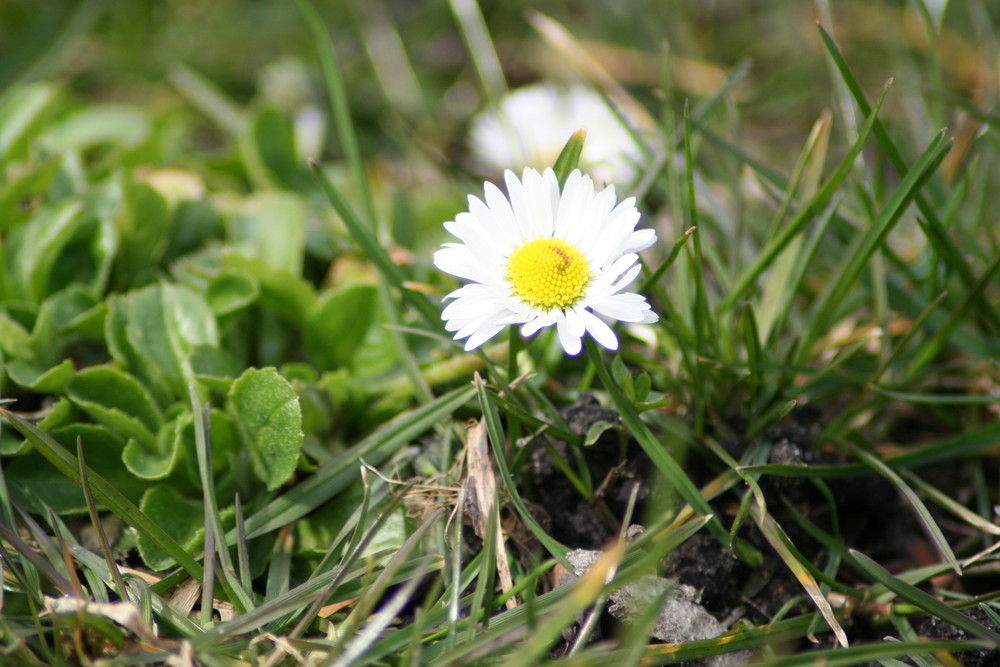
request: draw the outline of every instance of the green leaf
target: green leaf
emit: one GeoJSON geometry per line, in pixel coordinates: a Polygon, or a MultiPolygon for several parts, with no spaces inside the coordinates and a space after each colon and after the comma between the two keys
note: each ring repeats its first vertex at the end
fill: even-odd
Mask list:
{"type": "Polygon", "coordinates": [[[248,276],[241,274],[230,274],[226,273],[213,278],[205,290],[205,299],[216,315],[220,317],[241,311],[254,303],[260,295],[260,288],[257,282],[248,276]]]}
{"type": "MultiPolygon", "coordinates": [[[[209,415],[209,430],[208,439],[211,445],[213,469],[214,475],[220,475],[233,470],[235,460],[242,448],[237,429],[228,416],[221,410],[211,409],[209,415]]],[[[181,423],[180,443],[185,453],[183,460],[191,480],[196,481],[200,480],[196,442],[196,428],[193,420],[187,414],[181,423]]]]}
{"type": "Polygon", "coordinates": [[[993,643],[995,648],[1000,648],[1000,635],[975,620],[916,587],[894,576],[879,564],[861,552],[852,549],[848,551],[856,566],[873,581],[880,583],[901,598],[937,617],[969,633],[993,643]]]}
{"type": "Polygon", "coordinates": [[[134,439],[129,439],[124,448],[122,456],[122,460],[132,474],[141,479],[155,480],[164,478],[171,474],[179,461],[182,453],[180,434],[181,428],[186,422],[190,422],[190,414],[186,414],[182,417],[170,422],[161,427],[156,436],[154,447],[150,448],[144,444],[134,439]]]}
{"type": "Polygon", "coordinates": [[[110,144],[126,147],[132,147],[144,141],[150,134],[151,124],[146,112],[140,108],[117,105],[91,105],[71,114],[63,120],[49,128],[39,138],[46,147],[54,152],[61,152],[73,150],[82,150],[102,144],[110,144]]]}
{"type": "Polygon", "coordinates": [[[577,168],[585,141],[586,137],[586,130],[580,129],[573,133],[558,156],[553,166],[553,168],[561,188],[564,185],[570,173],[577,168]]]}
{"type": "Polygon", "coordinates": [[[256,369],[251,368],[244,372],[233,384],[229,393],[229,402],[234,422],[240,431],[249,452],[255,474],[265,483],[268,490],[272,490],[282,485],[295,471],[304,435],[302,428],[302,415],[297,396],[288,381],[281,377],[274,368],[256,369]]]}
{"type": "Polygon", "coordinates": [[[97,302],[92,295],[77,287],[70,287],[47,298],[40,308],[32,332],[32,345],[36,364],[42,366],[51,366],[58,361],[67,345],[66,333],[76,319],[94,307],[97,302]]]}
{"type": "MultiPolygon", "coordinates": [[[[144,494],[140,503],[140,509],[180,545],[187,553],[193,553],[201,547],[204,537],[204,512],[202,502],[186,498],[171,487],[164,485],[150,487],[144,494]]],[[[148,567],[155,571],[162,571],[174,565],[174,559],[144,535],[140,534],[138,542],[139,553],[148,567]]]]}
{"type": "Polygon", "coordinates": [[[275,182],[289,189],[296,189],[301,185],[305,175],[304,164],[300,162],[295,137],[294,125],[286,113],[274,108],[263,108],[251,119],[251,130],[254,144],[261,163],[275,182]]]}
{"type": "Polygon", "coordinates": [[[152,396],[138,380],[123,371],[108,367],[93,367],[82,371],[70,382],[66,389],[67,396],[89,415],[124,438],[133,438],[151,448],[156,446],[155,434],[163,424],[163,417],[152,396]]]}
{"type": "MultiPolygon", "coordinates": [[[[251,538],[274,530],[303,516],[352,484],[360,477],[359,466],[362,459],[370,465],[378,466],[399,450],[469,401],[475,393],[472,387],[463,387],[446,394],[415,410],[405,413],[342,453],[246,520],[247,535],[251,538]]],[[[230,534],[227,538],[231,544],[235,536],[230,534]]]]}
{"type": "Polygon", "coordinates": [[[123,290],[145,281],[155,273],[159,260],[167,246],[170,229],[169,207],[166,199],[157,190],[143,183],[128,182],[124,185],[122,201],[116,219],[121,238],[121,246],[115,265],[115,285],[123,290]]]}
{"type": "Polygon", "coordinates": [[[23,222],[30,216],[31,210],[24,207],[23,203],[36,197],[40,197],[51,184],[61,166],[61,159],[57,157],[45,162],[33,169],[20,173],[15,174],[6,182],[0,185],[0,232],[7,232],[23,222]]]}
{"type": "Polygon", "coordinates": [[[12,231],[5,252],[5,261],[8,271],[8,296],[39,304],[51,291],[50,282],[58,260],[63,250],[74,236],[83,208],[80,201],[64,201],[41,209],[25,224],[12,231]]]}
{"type": "Polygon", "coordinates": [[[0,350],[13,359],[29,359],[33,357],[30,334],[20,324],[0,310],[0,350]]]}
{"type": "Polygon", "coordinates": [[[113,353],[117,347],[119,352],[116,356],[140,377],[150,383],[159,396],[166,387],[174,398],[187,395],[187,387],[194,377],[189,358],[192,349],[197,345],[218,345],[218,334],[214,315],[201,295],[179,285],[153,285],[131,293],[122,298],[124,311],[113,310],[113,326],[120,327],[124,318],[124,341],[118,340],[123,332],[115,331],[116,342],[112,346],[113,353]]]}
{"type": "Polygon", "coordinates": [[[242,364],[227,349],[206,345],[197,345],[192,348],[190,359],[191,366],[196,378],[205,385],[224,394],[228,392],[233,380],[240,375],[244,369],[242,364]]]}
{"type": "MultiPolygon", "coordinates": [[[[79,484],[63,474],[37,450],[8,463],[5,471],[8,481],[16,498],[23,499],[25,506],[40,511],[43,507],[34,500],[41,500],[58,515],[86,513],[85,497],[79,484]]],[[[123,441],[104,427],[86,424],[75,424],[50,431],[50,435],[64,447],[75,449],[77,437],[81,440],[88,466],[128,497],[137,500],[141,495],[146,485],[129,473],[122,462],[123,441]]]]}
{"type": "Polygon", "coordinates": [[[58,88],[53,84],[45,82],[38,82],[17,87],[7,92],[0,101],[0,162],[8,164],[15,159],[19,159],[27,152],[29,143],[37,136],[37,128],[45,113],[57,99],[58,88]]]}
{"type": "Polygon", "coordinates": [[[305,346],[310,359],[321,371],[333,370],[349,364],[368,331],[376,304],[376,290],[373,286],[360,284],[328,292],[319,299],[311,310],[307,318],[305,334],[305,346]]]}
{"type": "Polygon", "coordinates": [[[297,276],[301,276],[305,244],[305,213],[301,198],[288,193],[264,191],[243,199],[227,219],[228,241],[246,255],[262,259],[271,266],[297,276]]]}
{"type": "Polygon", "coordinates": [[[248,257],[234,251],[224,251],[222,257],[223,272],[234,274],[239,274],[258,283],[260,290],[260,300],[263,305],[277,313],[282,318],[296,325],[303,325],[307,314],[316,299],[315,291],[309,283],[293,273],[273,266],[260,257],[248,257]]]}
{"type": "Polygon", "coordinates": [[[60,394],[75,375],[75,368],[71,359],[66,359],[51,368],[44,368],[25,361],[13,361],[6,365],[6,371],[9,378],[17,384],[38,393],[49,394],[60,394]]]}

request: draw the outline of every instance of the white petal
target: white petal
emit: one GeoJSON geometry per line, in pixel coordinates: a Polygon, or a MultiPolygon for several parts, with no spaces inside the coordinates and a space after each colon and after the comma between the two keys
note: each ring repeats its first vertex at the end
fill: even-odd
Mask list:
{"type": "Polygon", "coordinates": [[[582,348],[582,344],[581,340],[583,332],[576,333],[573,327],[567,318],[559,318],[556,322],[557,331],[560,342],[566,353],[572,356],[579,354],[582,348]]]}
{"type": "Polygon", "coordinates": [[[478,261],[467,246],[460,244],[446,244],[434,253],[433,262],[441,271],[457,277],[480,283],[490,282],[496,277],[489,267],[478,261]]]}
{"type": "Polygon", "coordinates": [[[505,230],[505,235],[512,241],[512,245],[516,245],[522,238],[515,215],[509,201],[498,187],[492,183],[487,182],[484,187],[485,201],[500,227],[505,230]]]}
{"type": "Polygon", "coordinates": [[[651,246],[656,240],[656,234],[654,229],[642,229],[633,232],[624,249],[627,252],[638,252],[651,246]]]}
{"type": "Polygon", "coordinates": [[[555,312],[551,312],[540,315],[524,324],[521,329],[522,336],[530,337],[543,328],[554,325],[556,321],[555,312]]]}
{"type": "Polygon", "coordinates": [[[465,351],[470,351],[478,347],[495,336],[503,330],[504,326],[493,326],[481,329],[468,338],[464,347],[465,351]]]}
{"type": "MultiPolygon", "coordinates": [[[[514,217],[520,239],[530,239],[535,235],[534,216],[527,200],[523,185],[514,172],[507,170],[504,175],[507,188],[507,194],[514,217]]],[[[525,169],[526,176],[531,171],[536,170],[525,169]]]]}
{"type": "MultiPolygon", "coordinates": [[[[611,288],[614,291],[618,291],[631,284],[638,275],[642,266],[636,263],[627,271],[616,278],[614,283],[612,283],[611,288]]],[[[611,275],[615,275],[613,272],[611,275]]]]}
{"type": "Polygon", "coordinates": [[[587,330],[598,343],[607,349],[613,351],[618,349],[618,340],[613,330],[605,322],[595,315],[587,310],[582,310],[581,314],[587,330]]]}
{"type": "Polygon", "coordinates": [[[647,322],[650,306],[640,294],[629,293],[606,296],[590,300],[587,305],[595,312],[612,319],[628,322],[647,322]]]}

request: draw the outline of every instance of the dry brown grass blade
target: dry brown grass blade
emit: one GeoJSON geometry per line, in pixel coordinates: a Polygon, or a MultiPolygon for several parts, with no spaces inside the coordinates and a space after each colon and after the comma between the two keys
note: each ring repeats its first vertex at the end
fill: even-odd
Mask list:
{"type": "MultiPolygon", "coordinates": [[[[489,446],[486,426],[484,420],[472,424],[466,433],[465,454],[467,466],[467,477],[466,484],[469,512],[477,535],[483,537],[488,529],[491,515],[499,510],[495,505],[498,496],[495,477],[489,454],[489,446]]],[[[514,587],[500,523],[498,519],[493,523],[496,533],[494,543],[495,547],[497,570],[502,591],[505,595],[514,587]]],[[[510,610],[518,605],[516,596],[511,596],[505,604],[510,610]]]]}

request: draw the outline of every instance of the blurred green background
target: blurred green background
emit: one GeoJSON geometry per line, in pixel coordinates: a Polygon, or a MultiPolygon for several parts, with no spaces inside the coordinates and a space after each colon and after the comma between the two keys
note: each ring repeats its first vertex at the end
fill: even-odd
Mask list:
{"type": "MultiPolygon", "coordinates": [[[[782,150],[798,146],[822,108],[835,103],[832,79],[815,25],[818,20],[829,26],[864,84],[876,92],[890,75],[897,78],[890,106],[914,104],[912,92],[927,87],[989,109],[996,95],[996,28],[1000,4],[989,2],[840,2],[780,1],[711,2],[638,0],[627,2],[533,2],[493,0],[480,5],[511,87],[540,78],[578,78],[585,75],[531,27],[531,14],[540,12],[567,26],[575,38],[654,113],[662,100],[663,45],[669,45],[675,105],[687,98],[698,99],[717,89],[726,74],[743,63],[750,64],[726,123],[764,161],[782,166],[793,158],[782,150]],[[937,39],[940,49],[928,48],[937,39]]],[[[179,63],[194,69],[241,103],[266,103],[293,108],[306,102],[323,102],[314,49],[295,1],[209,1],[7,0],[0,4],[0,90],[19,80],[44,78],[65,81],[73,92],[90,100],[132,103],[166,113],[186,107],[170,80],[179,63]]],[[[331,32],[365,150],[371,156],[412,150],[414,144],[448,158],[461,157],[464,122],[483,101],[476,76],[449,3],[374,0],[367,2],[316,2],[316,7],[331,32]]],[[[945,104],[921,110],[936,124],[956,126],[945,104]]],[[[209,144],[218,138],[207,130],[199,138],[209,144]]],[[[336,142],[328,137],[327,148],[336,151],[336,142]]]]}

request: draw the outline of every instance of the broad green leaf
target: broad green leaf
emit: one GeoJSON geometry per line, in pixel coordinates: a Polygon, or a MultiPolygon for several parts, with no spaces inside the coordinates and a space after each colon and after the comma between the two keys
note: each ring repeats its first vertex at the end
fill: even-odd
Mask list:
{"type": "Polygon", "coordinates": [[[250,277],[242,274],[222,274],[212,279],[207,286],[205,293],[206,301],[217,316],[225,316],[242,310],[253,304],[260,295],[260,289],[256,281],[250,277]]]}
{"type": "Polygon", "coordinates": [[[76,287],[71,287],[54,294],[46,299],[40,308],[32,332],[32,345],[37,366],[50,366],[56,363],[62,355],[67,344],[66,333],[76,318],[94,307],[96,303],[95,298],[85,291],[76,287]]]}
{"type": "Polygon", "coordinates": [[[0,311],[0,349],[7,357],[15,359],[30,359],[33,355],[30,335],[20,323],[13,319],[4,312],[0,311]]]}
{"type": "Polygon", "coordinates": [[[261,293],[260,300],[263,305],[277,313],[282,318],[296,325],[303,325],[308,312],[316,299],[315,291],[307,281],[289,271],[274,267],[260,257],[248,257],[234,251],[224,251],[222,257],[223,272],[243,275],[258,283],[261,293]]]}
{"type": "Polygon", "coordinates": [[[135,439],[129,439],[124,448],[122,460],[132,474],[141,479],[155,480],[164,478],[171,474],[182,456],[183,452],[180,439],[180,432],[185,422],[190,422],[190,414],[185,415],[162,426],[156,434],[155,445],[151,448],[135,439]]]}
{"type": "Polygon", "coordinates": [[[147,361],[142,358],[131,343],[127,335],[131,299],[128,295],[112,296],[107,300],[108,310],[104,323],[104,337],[111,356],[123,367],[140,376],[145,386],[153,396],[164,403],[168,401],[172,391],[161,373],[151,377],[146,371],[147,361]]]}
{"type": "Polygon", "coordinates": [[[58,260],[64,249],[75,235],[83,207],[80,201],[68,200],[40,209],[29,221],[12,232],[5,250],[5,262],[8,272],[8,296],[39,304],[50,291],[50,282],[58,260]]]}
{"type": "Polygon", "coordinates": [[[251,120],[251,129],[254,145],[261,162],[273,180],[279,185],[294,190],[300,186],[304,178],[304,165],[299,159],[293,123],[286,113],[273,108],[263,108],[251,120]]]}
{"type": "Polygon", "coordinates": [[[304,434],[302,430],[302,415],[297,396],[288,381],[281,377],[274,368],[256,369],[251,368],[244,372],[233,384],[229,393],[229,402],[234,422],[241,433],[249,453],[255,474],[266,484],[268,490],[272,490],[282,485],[295,471],[304,434]]]}
{"type": "Polygon", "coordinates": [[[0,102],[0,162],[5,164],[21,156],[34,136],[44,114],[56,100],[58,89],[55,85],[45,82],[37,82],[17,87],[4,96],[0,102]]]}
{"type": "Polygon", "coordinates": [[[163,417],[152,396],[134,377],[122,371],[109,367],[93,367],[82,371],[70,382],[66,389],[67,396],[92,417],[125,439],[134,438],[148,447],[156,448],[155,435],[163,423],[163,417]]]}
{"type": "MultiPolygon", "coordinates": [[[[239,454],[242,447],[236,427],[225,413],[216,409],[211,409],[208,437],[211,446],[213,470],[217,476],[228,471],[233,471],[236,458],[239,454]]],[[[198,468],[198,460],[195,437],[195,423],[188,415],[181,423],[180,442],[185,452],[183,460],[191,480],[197,482],[200,478],[198,468]]]]}
{"type": "MultiPolygon", "coordinates": [[[[67,477],[56,468],[38,451],[34,451],[25,456],[10,462],[5,471],[14,492],[23,498],[27,508],[42,509],[33,499],[41,500],[58,514],[81,513],[86,511],[85,497],[79,483],[67,477]]],[[[50,435],[64,447],[75,450],[78,436],[82,444],[85,458],[90,468],[105,479],[114,484],[117,489],[131,499],[138,500],[147,485],[126,470],[122,462],[123,441],[101,425],[74,424],[51,431],[50,435]]]]}
{"type": "MultiPolygon", "coordinates": [[[[464,387],[450,392],[419,408],[404,414],[383,426],[374,433],[341,454],[256,513],[246,520],[247,536],[252,537],[272,531],[303,516],[324,503],[359,479],[359,466],[362,459],[370,465],[378,466],[399,450],[465,404],[474,396],[474,388],[464,387]]],[[[226,538],[231,544],[235,536],[229,534],[226,538]]]]}
{"type": "Polygon", "coordinates": [[[49,368],[41,367],[26,361],[13,361],[6,365],[6,373],[11,380],[23,387],[38,393],[49,394],[60,394],[76,373],[72,359],[64,359],[61,363],[49,368]]]}
{"type": "Polygon", "coordinates": [[[38,423],[38,427],[43,430],[50,433],[57,429],[71,425],[81,421],[84,417],[83,414],[71,400],[63,396],[50,405],[44,417],[38,423]]]}
{"type": "MultiPolygon", "coordinates": [[[[224,227],[221,215],[208,199],[188,200],[177,201],[174,206],[170,227],[169,242],[160,259],[165,264],[169,264],[181,257],[197,251],[212,241],[221,241],[224,237],[224,227]]],[[[154,183],[153,186],[170,201],[176,196],[165,190],[160,183],[154,183]]]]}
{"type": "MultiPolygon", "coordinates": [[[[126,295],[122,300],[125,304],[124,344],[117,340],[112,347],[119,347],[126,363],[138,376],[153,383],[154,387],[168,387],[174,397],[186,396],[188,385],[194,378],[188,357],[195,345],[218,345],[218,334],[214,315],[201,295],[183,286],[166,284],[150,286],[126,295]]],[[[122,313],[115,312],[114,325],[120,326],[122,313]]]]}
{"type": "Polygon", "coordinates": [[[145,282],[153,274],[169,242],[170,219],[167,201],[158,191],[146,184],[129,182],[123,185],[122,202],[115,218],[121,239],[121,246],[115,266],[115,283],[118,288],[124,290],[138,283],[145,282]]]}
{"type": "MultiPolygon", "coordinates": [[[[201,502],[187,498],[171,487],[164,485],[159,485],[150,488],[145,492],[140,503],[140,509],[180,545],[187,553],[194,553],[201,547],[204,537],[204,510],[201,502]]],[[[162,571],[174,565],[174,560],[157,545],[141,534],[138,541],[139,552],[146,565],[155,571],[162,571]]]]}
{"type": "Polygon", "coordinates": [[[240,362],[227,349],[206,345],[196,345],[192,348],[190,359],[192,370],[196,378],[205,385],[224,394],[228,392],[233,380],[239,376],[244,369],[240,362]]]}
{"type": "Polygon", "coordinates": [[[61,167],[61,161],[58,157],[49,160],[37,167],[14,174],[8,181],[0,185],[0,232],[6,232],[20,224],[30,216],[31,211],[24,208],[23,203],[35,197],[40,197],[50,185],[61,167]]]}
{"type": "Polygon", "coordinates": [[[297,276],[301,275],[305,243],[305,212],[301,199],[294,195],[286,193],[264,191],[243,199],[227,219],[228,241],[249,256],[261,258],[271,266],[297,276]]]}
{"type": "Polygon", "coordinates": [[[90,105],[72,114],[43,132],[40,139],[47,148],[55,152],[71,150],[81,150],[103,144],[110,144],[126,147],[132,147],[144,141],[150,133],[151,123],[145,111],[141,108],[116,105],[90,105]]]}
{"type": "Polygon", "coordinates": [[[332,370],[349,364],[368,331],[376,304],[376,289],[369,285],[352,285],[326,294],[319,299],[309,313],[306,324],[305,343],[309,357],[320,370],[332,370]]]}

